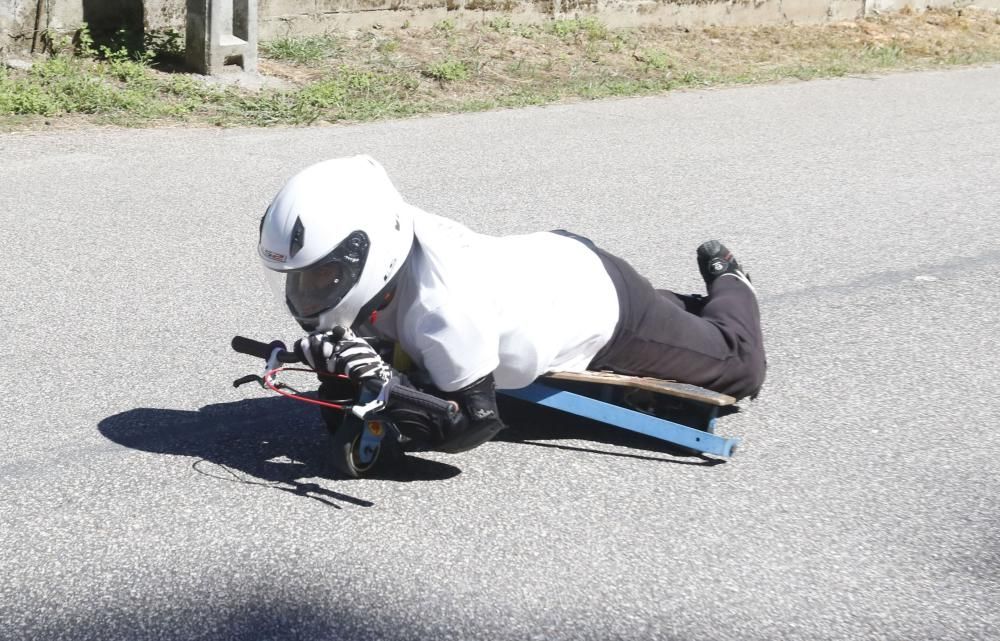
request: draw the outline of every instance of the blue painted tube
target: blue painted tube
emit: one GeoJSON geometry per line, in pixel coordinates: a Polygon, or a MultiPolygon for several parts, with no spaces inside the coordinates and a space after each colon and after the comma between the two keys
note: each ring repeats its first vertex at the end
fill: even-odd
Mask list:
{"type": "Polygon", "coordinates": [[[498,390],[499,392],[512,397],[587,418],[652,437],[704,453],[727,457],[733,454],[739,439],[723,437],[704,431],[571,392],[561,390],[536,382],[525,388],[514,390],[498,390]]]}

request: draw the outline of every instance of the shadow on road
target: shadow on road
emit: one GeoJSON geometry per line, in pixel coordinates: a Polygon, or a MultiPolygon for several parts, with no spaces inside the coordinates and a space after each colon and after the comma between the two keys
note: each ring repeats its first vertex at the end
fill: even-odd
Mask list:
{"type": "MultiPolygon", "coordinates": [[[[502,397],[500,401],[500,412],[509,428],[499,434],[496,440],[539,447],[683,465],[713,466],[725,463],[724,459],[716,459],[654,438],[555,410],[541,407],[512,398],[502,397]],[[583,441],[631,449],[649,453],[663,454],[668,456],[654,456],[644,453],[616,452],[551,441],[583,441]]],[[[689,417],[680,413],[665,417],[687,424],[689,417]]],[[[720,408],[719,416],[739,412],[738,407],[720,408]]]]}
{"type": "MultiPolygon", "coordinates": [[[[373,504],[299,479],[340,478],[330,462],[328,433],[316,409],[282,398],[262,398],[206,406],[196,411],[138,408],[109,417],[99,422],[98,429],[109,440],[130,448],[150,452],[198,458],[191,467],[197,472],[222,480],[268,487],[307,497],[338,508],[335,501],[368,507],[373,504]]],[[[442,480],[458,475],[461,471],[454,466],[408,455],[390,475],[379,478],[401,482],[442,480]]]]}
{"type": "Polygon", "coordinates": [[[279,583],[266,572],[260,571],[241,579],[252,584],[217,595],[210,590],[224,590],[219,584],[210,582],[194,586],[173,583],[170,575],[157,577],[156,585],[144,585],[141,577],[132,578],[140,595],[123,595],[112,605],[97,604],[84,612],[69,604],[54,612],[30,612],[11,628],[0,628],[4,641],[33,641],[63,639],[70,641],[189,641],[196,639],[235,641],[297,641],[327,639],[349,639],[353,641],[419,641],[429,638],[415,623],[385,614],[381,609],[377,618],[361,606],[338,602],[338,595],[329,593],[324,586],[312,586],[294,577],[279,577],[285,580],[279,583]],[[290,593],[296,600],[282,596],[290,593]]]}

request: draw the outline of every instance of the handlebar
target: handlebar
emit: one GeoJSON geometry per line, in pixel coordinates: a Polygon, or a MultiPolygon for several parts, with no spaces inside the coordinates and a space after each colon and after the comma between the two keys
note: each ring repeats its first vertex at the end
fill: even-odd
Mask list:
{"type": "Polygon", "coordinates": [[[437,415],[451,419],[456,417],[459,412],[459,408],[456,402],[443,399],[438,397],[401,384],[393,384],[388,391],[386,399],[386,405],[391,407],[408,406],[415,409],[421,409],[437,415]]]}
{"type": "MultiPolygon", "coordinates": [[[[443,399],[400,384],[389,384],[383,400],[386,405],[402,405],[424,410],[450,419],[455,417],[459,411],[458,405],[454,402],[443,399]]],[[[280,341],[274,341],[267,343],[236,335],[231,342],[231,347],[236,352],[260,358],[267,361],[274,355],[276,362],[289,364],[302,362],[296,354],[287,350],[286,346],[280,341]]]]}
{"type": "Polygon", "coordinates": [[[301,361],[295,353],[287,351],[286,346],[280,341],[274,341],[268,344],[241,336],[235,336],[231,342],[231,347],[236,352],[260,358],[267,361],[275,350],[279,350],[276,356],[277,361],[284,363],[299,363],[301,361]]]}

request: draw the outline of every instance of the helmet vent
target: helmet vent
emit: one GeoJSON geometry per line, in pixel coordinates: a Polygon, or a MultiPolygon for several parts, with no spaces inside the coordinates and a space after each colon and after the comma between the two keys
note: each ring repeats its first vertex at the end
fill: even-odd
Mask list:
{"type": "Polygon", "coordinates": [[[300,218],[297,217],[292,231],[289,249],[290,257],[294,257],[303,246],[304,244],[304,227],[300,218]]]}

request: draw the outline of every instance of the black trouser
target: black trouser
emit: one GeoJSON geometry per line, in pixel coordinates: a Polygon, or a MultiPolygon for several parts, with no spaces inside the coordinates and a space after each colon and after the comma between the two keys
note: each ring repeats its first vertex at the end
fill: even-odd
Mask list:
{"type": "Polygon", "coordinates": [[[648,376],[692,384],[739,398],[756,394],[764,383],[766,364],[758,303],[752,289],[738,277],[722,276],[713,281],[708,297],[683,296],[667,290],[656,290],[624,260],[597,247],[590,240],[559,230],[561,234],[576,238],[593,249],[601,259],[617,290],[620,308],[619,320],[611,340],[596,356],[588,367],[593,370],[604,369],[627,375],[648,376]]]}

